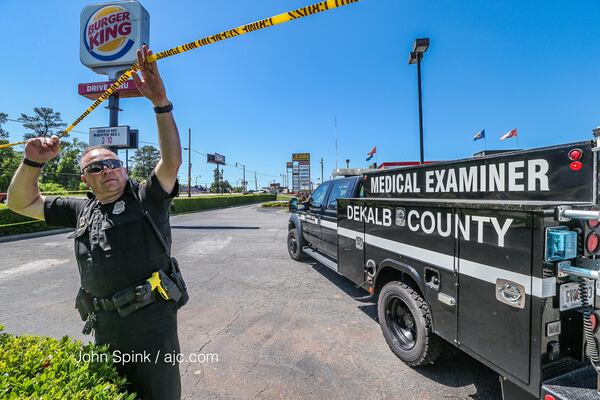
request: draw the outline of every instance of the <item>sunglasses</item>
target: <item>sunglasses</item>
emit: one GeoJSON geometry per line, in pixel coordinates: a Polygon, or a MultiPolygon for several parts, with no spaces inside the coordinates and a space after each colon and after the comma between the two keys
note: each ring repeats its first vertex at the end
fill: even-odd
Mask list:
{"type": "Polygon", "coordinates": [[[97,174],[103,171],[104,167],[109,167],[107,168],[114,169],[120,168],[124,165],[122,161],[117,159],[108,159],[94,162],[93,162],[81,169],[83,174],[86,170],[93,174],[97,174]]]}

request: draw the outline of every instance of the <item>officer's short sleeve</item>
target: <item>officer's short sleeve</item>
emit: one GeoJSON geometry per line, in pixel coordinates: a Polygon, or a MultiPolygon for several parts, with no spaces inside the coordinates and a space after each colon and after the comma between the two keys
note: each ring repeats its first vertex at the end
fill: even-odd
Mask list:
{"type": "Polygon", "coordinates": [[[80,212],[83,208],[87,200],[85,199],[62,197],[46,197],[44,205],[44,215],[46,223],[51,226],[62,226],[75,228],[77,225],[77,219],[80,212]]]}
{"type": "Polygon", "coordinates": [[[175,197],[179,194],[179,184],[177,180],[171,193],[167,193],[162,187],[154,171],[152,171],[150,178],[140,184],[139,191],[139,195],[142,201],[148,201],[152,202],[156,204],[168,204],[175,197]]]}

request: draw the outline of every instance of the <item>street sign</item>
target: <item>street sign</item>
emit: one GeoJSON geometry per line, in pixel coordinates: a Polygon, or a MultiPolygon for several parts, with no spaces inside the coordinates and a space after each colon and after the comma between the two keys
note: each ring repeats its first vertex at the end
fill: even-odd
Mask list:
{"type": "MultiPolygon", "coordinates": [[[[78,94],[83,96],[91,100],[95,100],[99,98],[114,82],[106,81],[108,82],[102,82],[82,83],[78,85],[78,94]]],[[[142,95],[137,88],[133,80],[128,80],[121,85],[117,90],[120,98],[142,97],[142,95]]]]}
{"type": "Polygon", "coordinates": [[[123,71],[136,62],[136,50],[149,42],[149,14],[140,3],[135,0],[128,0],[108,3],[87,5],[82,11],[80,19],[80,59],[83,64],[97,73],[108,75],[115,79],[119,72],[123,71]]]}
{"type": "Polygon", "coordinates": [[[102,145],[114,147],[125,148],[129,148],[130,130],[129,126],[118,126],[116,127],[98,127],[89,129],[89,145],[91,146],[102,145]]]}

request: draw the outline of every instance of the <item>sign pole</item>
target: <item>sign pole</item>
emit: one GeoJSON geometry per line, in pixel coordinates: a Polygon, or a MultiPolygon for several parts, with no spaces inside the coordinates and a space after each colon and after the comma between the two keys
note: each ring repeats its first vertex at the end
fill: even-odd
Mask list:
{"type": "MultiPolygon", "coordinates": [[[[109,98],[109,103],[107,108],[109,109],[109,127],[118,127],[118,122],[119,102],[119,93],[113,93],[109,98]]],[[[114,153],[118,155],[118,147],[114,146],[109,146],[109,150],[113,151],[114,153]]]]}

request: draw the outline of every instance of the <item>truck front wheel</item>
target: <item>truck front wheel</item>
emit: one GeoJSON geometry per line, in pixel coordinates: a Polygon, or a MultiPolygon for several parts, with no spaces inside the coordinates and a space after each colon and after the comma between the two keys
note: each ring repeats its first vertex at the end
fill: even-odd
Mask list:
{"type": "Polygon", "coordinates": [[[434,362],[440,354],[443,344],[442,339],[433,333],[431,323],[431,317],[428,305],[419,293],[402,282],[395,281],[386,284],[381,291],[378,300],[378,318],[384,336],[391,350],[406,364],[413,367],[426,365],[434,362]]]}
{"type": "Polygon", "coordinates": [[[302,241],[298,237],[296,229],[293,228],[289,230],[287,238],[287,244],[288,252],[291,258],[297,261],[303,260],[304,255],[302,251],[302,241]]]}

